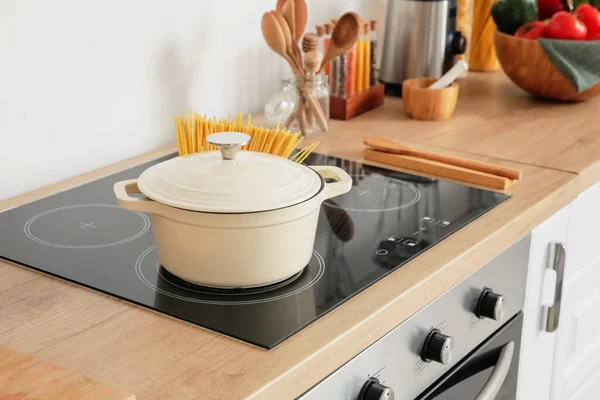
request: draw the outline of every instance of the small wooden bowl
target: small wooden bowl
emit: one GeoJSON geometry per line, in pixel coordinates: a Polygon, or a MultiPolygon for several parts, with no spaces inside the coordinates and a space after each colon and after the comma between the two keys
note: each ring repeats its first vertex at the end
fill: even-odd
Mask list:
{"type": "Polygon", "coordinates": [[[520,38],[495,31],[495,46],[498,59],[505,73],[517,86],[536,97],[553,100],[564,101],[581,101],[591,98],[600,94],[600,83],[584,92],[578,93],[570,83],[556,68],[548,58],[538,41],[520,38]]]}
{"type": "Polygon", "coordinates": [[[402,86],[402,94],[405,111],[409,117],[421,120],[444,120],[451,117],[455,109],[458,97],[459,85],[455,82],[447,88],[431,90],[427,88],[438,79],[432,78],[416,78],[403,81],[402,86]]]}

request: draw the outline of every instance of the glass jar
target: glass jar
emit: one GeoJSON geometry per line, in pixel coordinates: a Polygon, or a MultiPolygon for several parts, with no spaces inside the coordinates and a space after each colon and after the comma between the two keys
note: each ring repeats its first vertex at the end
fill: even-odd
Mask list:
{"type": "Polygon", "coordinates": [[[274,127],[279,123],[292,131],[301,131],[303,136],[326,133],[329,121],[329,87],[327,81],[327,77],[322,73],[318,75],[309,75],[302,81],[298,83],[295,78],[282,80],[282,91],[273,95],[265,105],[265,117],[269,127],[274,127]],[[309,94],[321,108],[315,112],[322,112],[322,118],[318,118],[313,110],[307,97],[309,94]],[[302,128],[301,110],[304,111],[306,118],[306,126],[302,128]]]}

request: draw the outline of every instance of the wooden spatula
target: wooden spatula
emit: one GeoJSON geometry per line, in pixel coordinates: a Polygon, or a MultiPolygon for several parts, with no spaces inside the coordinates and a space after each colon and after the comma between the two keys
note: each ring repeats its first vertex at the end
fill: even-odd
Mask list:
{"type": "Polygon", "coordinates": [[[522,177],[522,171],[514,168],[457,157],[431,152],[413,147],[383,138],[373,137],[364,137],[363,142],[367,147],[384,152],[414,157],[434,161],[489,174],[507,178],[513,180],[520,180],[522,177]]]}
{"type": "Polygon", "coordinates": [[[410,170],[454,180],[470,184],[498,190],[506,190],[518,181],[499,176],[439,162],[416,157],[375,150],[366,147],[363,156],[365,159],[410,170]]]}

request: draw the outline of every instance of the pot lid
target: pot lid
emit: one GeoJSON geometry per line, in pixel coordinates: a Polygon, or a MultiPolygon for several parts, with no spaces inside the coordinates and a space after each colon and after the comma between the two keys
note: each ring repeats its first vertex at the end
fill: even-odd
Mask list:
{"type": "Polygon", "coordinates": [[[144,171],[138,180],[138,187],[144,195],[160,203],[183,209],[215,213],[238,213],[266,211],[290,206],[311,198],[321,190],[323,185],[321,176],[312,169],[282,157],[264,153],[245,151],[238,152],[239,148],[249,142],[251,136],[235,132],[223,132],[209,135],[206,141],[219,147],[220,152],[216,151],[176,157],[153,166],[144,171]]]}

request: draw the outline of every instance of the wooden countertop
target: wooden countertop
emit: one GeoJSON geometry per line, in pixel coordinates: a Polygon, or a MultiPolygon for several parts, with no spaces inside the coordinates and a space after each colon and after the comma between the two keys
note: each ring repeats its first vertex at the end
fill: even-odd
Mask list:
{"type": "Polygon", "coordinates": [[[65,400],[135,400],[135,396],[113,387],[108,386],[89,378],[60,367],[42,361],[32,356],[23,354],[7,348],[0,346],[0,399],[9,400],[54,400],[58,399],[65,400]]]}
{"type": "Polygon", "coordinates": [[[432,146],[575,173],[580,175],[582,191],[600,180],[600,96],[583,103],[554,103],[536,100],[513,84],[502,72],[486,73],[469,73],[468,78],[460,83],[459,99],[455,113],[451,119],[446,121],[424,121],[411,120],[403,114],[402,99],[386,97],[385,106],[362,115],[350,121],[332,121],[331,126],[332,135],[328,135],[325,147],[338,149],[347,145],[354,146],[354,141],[348,142],[347,132],[367,135],[388,137],[393,139],[432,146]]]}
{"type": "MultiPolygon", "coordinates": [[[[99,293],[4,262],[0,262],[0,344],[59,365],[134,394],[140,399],[187,399],[294,398],[302,393],[513,243],[576,197],[582,185],[578,175],[558,170],[500,160],[484,156],[472,158],[523,168],[524,180],[511,190],[512,198],[306,328],[271,351],[267,351],[99,293]]],[[[443,134],[461,137],[452,127],[456,123],[462,133],[473,135],[484,119],[490,124],[488,141],[495,132],[501,135],[503,126],[515,126],[518,114],[531,127],[536,122],[516,108],[528,103],[535,111],[537,107],[491,76],[489,85],[477,77],[470,77],[455,120],[442,123],[421,123],[405,120],[400,111],[397,100],[388,100],[387,105],[352,122],[334,122],[319,151],[355,160],[362,160],[362,134],[380,134],[398,139],[421,138],[417,142],[430,144],[437,140],[443,148],[460,148],[458,144],[447,144],[443,134]],[[496,92],[497,112],[491,110],[491,92],[496,92]],[[479,114],[473,104],[488,104],[479,114]]],[[[171,146],[0,203],[0,209],[16,206],[171,152],[171,146]]],[[[580,111],[574,111],[564,119],[576,125],[580,111]]],[[[496,149],[502,158],[509,159],[510,149],[496,149]]],[[[588,110],[589,105],[567,106],[571,110],[588,110]]],[[[539,130],[555,119],[540,119],[539,130]]],[[[510,145],[519,150],[518,143],[531,143],[525,140],[510,145]]],[[[453,151],[437,149],[452,154],[461,155],[453,151]]],[[[561,162],[547,157],[546,162],[561,162]]],[[[562,153],[569,154],[566,146],[562,153]]],[[[474,145],[467,150],[473,153],[474,145]]]]}

